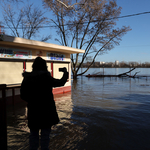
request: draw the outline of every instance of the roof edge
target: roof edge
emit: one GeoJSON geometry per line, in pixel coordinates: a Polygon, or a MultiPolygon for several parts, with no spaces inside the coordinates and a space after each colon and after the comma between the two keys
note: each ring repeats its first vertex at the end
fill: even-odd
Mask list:
{"type": "Polygon", "coordinates": [[[51,49],[56,50],[54,49],[61,50],[62,50],[66,52],[67,53],[83,53],[86,51],[84,50],[78,49],[66,46],[63,46],[55,44],[48,43],[39,41],[31,40],[18,37],[15,37],[7,35],[1,35],[1,41],[10,42],[15,43],[20,45],[18,46],[23,45],[25,46],[26,44],[28,47],[31,46],[31,48],[34,46],[42,47],[44,51],[44,47],[46,51],[48,48],[51,49]]]}

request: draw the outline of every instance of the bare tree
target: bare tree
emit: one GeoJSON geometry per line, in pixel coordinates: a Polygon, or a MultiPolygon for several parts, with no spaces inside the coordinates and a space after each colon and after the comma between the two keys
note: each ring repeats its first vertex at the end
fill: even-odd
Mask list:
{"type": "Polygon", "coordinates": [[[23,0],[0,0],[0,2],[14,2],[12,3],[18,2],[16,3],[20,2],[23,2],[23,0]]]}
{"type": "Polygon", "coordinates": [[[116,1],[114,0],[59,0],[43,0],[44,5],[52,11],[55,19],[51,19],[56,27],[56,32],[60,36],[55,39],[62,45],[73,47],[80,49],[85,49],[85,53],[80,56],[81,61],[79,65],[77,65],[79,59],[79,54],[73,55],[71,56],[73,79],[80,75],[84,74],[91,66],[94,62],[97,55],[103,54],[109,50],[113,49],[114,46],[119,44],[121,38],[126,32],[130,30],[130,27],[123,26],[122,28],[115,28],[116,22],[119,16],[121,11],[121,7],[118,7],[116,1]],[[84,72],[78,74],[79,69],[88,56],[92,56],[93,60],[84,72]]]}
{"type": "MultiPolygon", "coordinates": [[[[37,7],[33,6],[33,4],[29,4],[18,10],[16,10],[10,5],[3,7],[3,16],[4,20],[3,24],[10,29],[13,36],[25,38],[30,39],[33,37],[37,36],[37,34],[43,25],[44,25],[48,22],[48,18],[44,17],[44,13],[37,7]]],[[[44,41],[49,39],[51,37],[49,36],[43,38],[44,40],[44,41]]]]}
{"type": "Polygon", "coordinates": [[[74,9],[75,12],[79,11],[75,9],[75,5],[82,5],[80,6],[85,5],[77,2],[71,5],[68,5],[63,2],[60,0],[55,0],[60,3],[64,6],[69,9],[74,9]]]}

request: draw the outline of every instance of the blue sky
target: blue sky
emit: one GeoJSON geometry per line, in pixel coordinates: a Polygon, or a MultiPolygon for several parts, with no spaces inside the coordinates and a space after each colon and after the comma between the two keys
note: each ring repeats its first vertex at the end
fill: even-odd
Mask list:
{"type": "MultiPolygon", "coordinates": [[[[116,60],[121,61],[128,61],[147,62],[145,61],[150,62],[150,14],[144,14],[146,15],[134,16],[132,17],[119,19],[119,20],[116,25],[120,27],[124,25],[126,26],[130,26],[132,30],[127,33],[122,39],[119,46],[117,46],[106,54],[103,55],[98,58],[97,59],[97,60],[108,61],[112,61],[112,62],[116,60]]],[[[150,0],[117,0],[117,4],[122,7],[121,16],[123,16],[133,14],[150,11],[150,0]]]]}
{"type": "MultiPolygon", "coordinates": [[[[144,14],[146,15],[142,15],[125,18],[120,18],[117,22],[117,26],[120,27],[125,25],[126,26],[130,26],[132,30],[123,36],[122,41],[121,41],[119,46],[117,46],[106,54],[98,56],[95,61],[114,62],[115,60],[122,61],[127,61],[127,62],[131,61],[144,62],[150,62],[150,14],[144,14]]],[[[149,12],[150,10],[150,0],[117,0],[117,4],[122,7],[121,15],[119,16],[122,16],[139,13],[144,12],[149,12]]],[[[30,4],[32,2],[40,7],[42,7],[42,0],[30,0],[30,4]]],[[[46,28],[47,29],[41,31],[41,34],[44,34],[49,33],[46,30],[50,30],[46,28]]],[[[54,37],[53,39],[49,41],[50,43],[59,44],[54,41],[54,37]]],[[[56,34],[52,31],[51,32],[52,34],[56,34]]],[[[47,15],[52,15],[49,13],[47,13],[47,15]]]]}

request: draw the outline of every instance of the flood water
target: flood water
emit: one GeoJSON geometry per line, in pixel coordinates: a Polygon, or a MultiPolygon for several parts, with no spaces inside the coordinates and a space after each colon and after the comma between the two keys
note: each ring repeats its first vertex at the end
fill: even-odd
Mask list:
{"type": "MultiPolygon", "coordinates": [[[[79,77],[77,81],[72,81],[72,94],[70,102],[67,104],[67,100],[64,102],[59,101],[59,103],[56,101],[58,108],[61,104],[65,104],[62,110],[68,115],[67,121],[71,124],[67,128],[65,134],[68,138],[65,138],[68,143],[66,143],[64,149],[91,150],[119,150],[139,150],[150,149],[150,78],[146,80],[146,78],[137,79],[125,78],[95,78],[79,77]],[[67,105],[69,106],[67,109],[67,105]],[[69,137],[71,133],[71,137],[69,137]]],[[[118,74],[130,70],[126,68],[127,69],[105,69],[105,74],[118,74]]],[[[150,74],[150,69],[136,69],[132,74],[140,70],[139,75],[148,75],[148,71],[150,74]]],[[[98,72],[98,69],[91,69],[88,73],[98,72]]],[[[101,68],[100,72],[103,70],[101,68]]]]}
{"type": "MultiPolygon", "coordinates": [[[[72,92],[70,93],[55,95],[56,106],[58,111],[59,116],[61,120],[60,123],[52,128],[50,147],[53,150],[150,150],[150,78],[142,78],[138,79],[128,78],[115,78],[117,77],[109,78],[88,78],[83,76],[78,78],[78,80],[72,82],[72,92]]],[[[104,72],[106,74],[117,74],[122,73],[130,69],[105,69],[104,72]]],[[[139,75],[150,75],[150,69],[137,69],[139,75]]],[[[103,69],[90,69],[87,74],[95,72],[103,72],[103,69]]]]}

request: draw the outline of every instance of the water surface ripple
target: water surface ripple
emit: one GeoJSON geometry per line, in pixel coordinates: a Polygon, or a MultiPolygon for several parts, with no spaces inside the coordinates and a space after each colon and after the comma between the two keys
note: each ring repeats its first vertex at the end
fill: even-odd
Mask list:
{"type": "Polygon", "coordinates": [[[102,78],[90,78],[82,77],[77,80],[72,82],[72,93],[68,103],[64,95],[63,100],[65,101],[56,101],[58,110],[60,117],[64,112],[66,117],[62,117],[62,122],[64,121],[62,128],[61,133],[64,134],[63,138],[64,147],[60,146],[58,149],[88,150],[101,150],[145,150],[150,149],[150,80],[140,79],[132,79],[110,78],[100,79],[102,78]],[[63,127],[64,125],[67,127],[63,127]]]}

